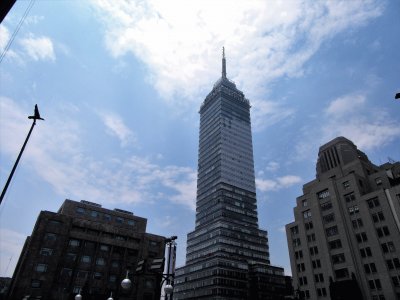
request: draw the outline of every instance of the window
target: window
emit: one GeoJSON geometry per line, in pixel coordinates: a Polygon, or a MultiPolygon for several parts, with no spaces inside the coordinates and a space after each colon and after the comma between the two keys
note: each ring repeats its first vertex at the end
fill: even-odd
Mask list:
{"type": "Polygon", "coordinates": [[[386,260],[386,263],[389,270],[392,270],[396,268],[396,269],[400,269],[400,262],[398,258],[392,258],[394,259],[390,259],[386,260]]]}
{"type": "Polygon", "coordinates": [[[88,275],[88,272],[87,271],[79,270],[78,270],[77,274],[77,278],[84,279],[86,279],[88,275]]]}
{"type": "Polygon", "coordinates": [[[299,284],[300,286],[305,285],[309,284],[308,283],[308,281],[306,276],[302,276],[304,277],[299,277],[299,284]]]}
{"type": "Polygon", "coordinates": [[[329,248],[332,249],[337,249],[342,248],[342,244],[340,239],[338,239],[336,240],[330,241],[329,244],[329,248]]]}
{"type": "Polygon", "coordinates": [[[307,236],[307,241],[310,242],[317,240],[316,239],[315,234],[313,233],[308,235],[307,236]]]}
{"type": "Polygon", "coordinates": [[[47,264],[37,264],[35,268],[35,271],[41,273],[43,273],[47,271],[47,266],[48,268],[47,264]]]}
{"type": "Polygon", "coordinates": [[[326,233],[328,237],[331,236],[337,235],[338,234],[338,230],[337,226],[331,226],[333,227],[326,228],[326,233]]]}
{"type": "Polygon", "coordinates": [[[389,242],[381,244],[382,250],[385,253],[391,252],[395,252],[396,249],[395,248],[393,242],[389,242]]]}
{"type": "Polygon", "coordinates": [[[116,275],[110,275],[109,278],[109,282],[116,282],[117,280],[117,279],[116,275]]]}
{"type": "Polygon", "coordinates": [[[357,229],[363,227],[363,224],[362,219],[359,218],[355,220],[352,220],[352,225],[354,229],[357,229]]]}
{"type": "Polygon", "coordinates": [[[343,253],[339,253],[341,254],[333,255],[332,256],[332,260],[333,264],[336,264],[345,262],[345,257],[343,253]]]}
{"type": "Polygon", "coordinates": [[[320,206],[322,211],[324,211],[328,210],[332,208],[332,204],[329,200],[328,202],[323,203],[322,202],[320,206]]]}
{"type": "Polygon", "coordinates": [[[354,194],[354,192],[350,192],[352,193],[349,193],[345,195],[344,196],[345,201],[347,202],[351,202],[355,200],[356,200],[356,198],[354,194]]]}
{"type": "Polygon", "coordinates": [[[290,228],[292,236],[293,235],[295,235],[299,233],[298,226],[294,226],[290,228]]]}
{"type": "Polygon", "coordinates": [[[372,214],[372,218],[374,223],[376,223],[381,222],[385,220],[385,218],[382,211],[380,211],[380,212],[372,214]]]}
{"type": "Polygon", "coordinates": [[[376,273],[377,271],[376,267],[374,263],[369,263],[371,264],[364,264],[364,269],[365,273],[369,274],[372,273],[376,273]]]}
{"type": "Polygon", "coordinates": [[[293,246],[296,247],[301,245],[301,242],[299,238],[294,238],[292,242],[293,242],[293,246]]]}
{"type": "Polygon", "coordinates": [[[69,252],[69,253],[66,254],[66,260],[69,261],[74,261],[76,260],[76,256],[78,256],[74,253],[69,252]]]}
{"type": "Polygon", "coordinates": [[[326,288],[317,288],[317,293],[319,297],[323,297],[322,296],[324,297],[327,296],[326,288]]]}
{"type": "Polygon", "coordinates": [[[120,217],[117,217],[116,220],[117,223],[124,223],[124,218],[120,217]]]}
{"type": "Polygon", "coordinates": [[[47,248],[41,248],[40,253],[40,255],[45,256],[51,256],[53,253],[53,249],[47,248]]]}
{"type": "Polygon", "coordinates": [[[348,181],[346,181],[342,183],[344,189],[346,189],[350,188],[350,182],[348,181]]]}
{"type": "Polygon", "coordinates": [[[103,214],[103,220],[107,221],[111,221],[111,215],[107,214],[103,214]]]}
{"type": "Polygon", "coordinates": [[[131,226],[133,226],[137,223],[133,220],[127,220],[127,224],[131,226]]]}
{"type": "Polygon", "coordinates": [[[101,279],[103,275],[101,272],[94,272],[93,274],[93,278],[96,279],[101,279]]]}
{"type": "Polygon", "coordinates": [[[85,242],[85,248],[88,249],[94,249],[96,245],[95,244],[94,242],[86,241],[85,242]]]}
{"type": "Polygon", "coordinates": [[[312,218],[311,217],[311,211],[309,210],[305,211],[303,213],[303,218],[306,219],[312,218]]]}
{"type": "Polygon", "coordinates": [[[310,222],[305,223],[305,228],[306,230],[310,230],[313,229],[313,224],[310,220],[310,222]]]}
{"type": "Polygon", "coordinates": [[[297,264],[297,271],[300,272],[305,271],[305,264],[303,263],[299,263],[301,264],[297,264]]]}
{"type": "Polygon", "coordinates": [[[356,238],[358,243],[362,243],[368,241],[368,240],[367,236],[365,232],[360,233],[356,234],[356,238]]]}
{"type": "Polygon", "coordinates": [[[90,263],[91,261],[91,257],[87,255],[83,255],[81,258],[81,262],[86,263],[90,263]]]}
{"type": "Polygon", "coordinates": [[[375,198],[369,199],[368,198],[367,203],[370,209],[371,209],[375,207],[379,207],[380,205],[378,197],[373,197],[375,198]]]}
{"type": "Polygon", "coordinates": [[[383,181],[382,183],[382,178],[379,177],[375,179],[375,182],[377,186],[378,186],[382,185],[383,181]]]}
{"type": "Polygon", "coordinates": [[[38,280],[35,279],[31,280],[31,287],[34,288],[40,288],[41,286],[41,281],[39,280],[38,280]]]}
{"type": "Polygon", "coordinates": [[[95,218],[99,217],[100,215],[98,211],[92,210],[91,212],[90,210],[90,215],[95,218]]]}
{"type": "Polygon", "coordinates": [[[49,241],[55,241],[57,239],[57,235],[53,233],[49,233],[49,232],[45,234],[44,239],[44,240],[49,241]]]}
{"type": "Polygon", "coordinates": [[[307,199],[305,199],[301,201],[302,207],[307,207],[308,206],[308,202],[307,199]]]}
{"type": "Polygon", "coordinates": [[[355,206],[348,207],[349,214],[352,215],[359,213],[359,209],[358,205],[353,205],[355,206]]]}
{"type": "Polygon", "coordinates": [[[115,238],[117,240],[126,241],[127,239],[127,237],[119,235],[116,235],[115,238]]]}
{"type": "Polygon", "coordinates": [[[370,289],[373,290],[378,289],[376,290],[380,290],[382,289],[381,284],[379,279],[373,279],[375,280],[370,280],[368,281],[370,289]]]}
{"type": "Polygon", "coordinates": [[[321,268],[321,263],[319,259],[315,260],[314,261],[313,259],[312,264],[313,269],[321,268]]]}
{"type": "Polygon", "coordinates": [[[302,250],[298,250],[300,251],[295,251],[295,258],[298,259],[303,258],[303,255],[302,250]]]}
{"type": "Polygon", "coordinates": [[[105,245],[104,244],[100,245],[100,250],[105,252],[109,252],[110,249],[109,245],[105,245]]]}
{"type": "Polygon", "coordinates": [[[389,236],[390,234],[389,230],[387,226],[384,226],[376,229],[378,236],[378,237],[389,236]]]}
{"type": "Polygon", "coordinates": [[[343,278],[347,278],[349,277],[349,273],[347,268],[345,268],[341,269],[335,270],[335,275],[337,279],[343,278]]]}
{"type": "Polygon", "coordinates": [[[81,292],[82,288],[83,287],[78,286],[74,286],[72,292],[74,293],[72,294],[77,294],[81,292]]]}
{"type": "Polygon", "coordinates": [[[84,214],[85,212],[85,208],[81,207],[76,207],[76,212],[80,214],[84,214]]]}
{"type": "Polygon", "coordinates": [[[62,224],[62,222],[57,220],[49,220],[49,225],[51,225],[58,226],[62,224]]]}
{"type": "Polygon", "coordinates": [[[74,247],[79,247],[80,245],[80,241],[75,239],[71,239],[70,241],[69,239],[69,246],[74,247]]]}
{"type": "Polygon", "coordinates": [[[360,253],[362,258],[371,257],[372,255],[372,253],[370,247],[368,247],[360,249],[360,253]]]}
{"type": "Polygon", "coordinates": [[[311,255],[317,255],[318,253],[318,247],[316,246],[311,247],[309,248],[310,254],[311,255]]]}
{"type": "Polygon", "coordinates": [[[329,190],[327,189],[324,190],[317,193],[318,200],[319,199],[321,200],[326,198],[330,196],[329,190]]]}
{"type": "Polygon", "coordinates": [[[400,275],[398,276],[393,276],[392,279],[393,285],[397,287],[400,287],[400,275]]]}
{"type": "Polygon", "coordinates": [[[335,221],[335,216],[332,212],[331,214],[329,214],[325,216],[323,216],[323,221],[325,224],[330,223],[335,221]]]}
{"type": "Polygon", "coordinates": [[[318,273],[320,274],[314,274],[315,283],[316,282],[324,282],[324,278],[322,273],[318,273]]]}
{"type": "Polygon", "coordinates": [[[113,260],[111,264],[111,266],[115,268],[118,267],[119,267],[119,262],[115,260],[113,260]]]}
{"type": "Polygon", "coordinates": [[[103,258],[97,258],[96,263],[96,265],[101,265],[101,266],[105,265],[105,259],[103,258]]]}

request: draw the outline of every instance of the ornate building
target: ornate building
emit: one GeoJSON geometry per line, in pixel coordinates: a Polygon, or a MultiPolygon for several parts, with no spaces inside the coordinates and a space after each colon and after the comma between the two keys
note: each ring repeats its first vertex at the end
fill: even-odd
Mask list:
{"type": "Polygon", "coordinates": [[[223,52],[222,65],[222,76],[214,85],[212,90],[205,99],[200,108],[200,127],[195,231],[188,233],[187,243],[186,266],[177,269],[174,294],[174,299],[269,299],[273,296],[284,294],[287,286],[282,268],[270,266],[267,232],[259,229],[258,222],[251,128],[249,101],[244,95],[226,75],[226,60],[223,52]]]}
{"type": "Polygon", "coordinates": [[[351,141],[343,137],[338,137],[319,148],[316,179],[303,185],[303,195],[297,198],[294,210],[294,222],[286,225],[286,230],[294,284],[304,299],[346,299],[385,300],[400,299],[400,163],[391,161],[380,166],[374,165],[351,141]]]}

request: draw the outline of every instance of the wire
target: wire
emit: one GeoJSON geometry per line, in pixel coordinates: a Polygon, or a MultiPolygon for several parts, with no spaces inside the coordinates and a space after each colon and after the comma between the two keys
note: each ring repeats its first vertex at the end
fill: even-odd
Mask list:
{"type": "Polygon", "coordinates": [[[7,44],[2,53],[0,57],[0,64],[2,61],[6,54],[15,38],[21,27],[33,5],[35,1],[36,0],[31,0],[22,17],[16,28],[13,33],[7,44]]]}

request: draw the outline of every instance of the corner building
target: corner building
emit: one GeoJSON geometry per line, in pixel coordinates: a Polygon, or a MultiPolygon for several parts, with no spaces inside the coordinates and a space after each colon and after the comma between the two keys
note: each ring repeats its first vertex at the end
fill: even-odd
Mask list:
{"type": "Polygon", "coordinates": [[[205,99],[200,108],[200,127],[195,230],[189,233],[187,239],[186,266],[177,269],[174,292],[174,299],[280,299],[271,297],[285,291],[286,283],[282,268],[270,266],[267,232],[259,229],[258,224],[250,113],[250,104],[241,91],[237,89],[235,84],[226,77],[226,61],[223,54],[222,65],[222,76],[214,85],[212,90],[205,99]]]}
{"type": "Polygon", "coordinates": [[[349,140],[343,137],[338,137],[319,148],[316,179],[303,185],[303,195],[297,198],[294,210],[294,222],[286,225],[286,230],[294,285],[305,299],[340,299],[391,300],[400,299],[400,163],[394,161],[378,166],[371,163],[366,155],[362,152],[349,140]]]}
{"type": "Polygon", "coordinates": [[[146,260],[146,265],[152,262],[152,258],[164,258],[165,238],[161,236],[146,233],[147,219],[135,216],[131,212],[119,209],[110,210],[103,208],[98,204],[86,201],[77,202],[70,200],[65,200],[58,212],[41,211],[31,236],[27,237],[11,282],[8,300],[20,300],[29,295],[29,299],[54,300],[62,300],[73,299],[76,294],[81,293],[83,299],[108,299],[112,291],[114,299],[135,299],[156,300],[160,299],[160,289],[161,277],[148,272],[144,272],[138,276],[134,272],[139,261],[146,260]],[[120,283],[125,277],[129,268],[133,287],[127,291],[122,290],[120,283]]]}

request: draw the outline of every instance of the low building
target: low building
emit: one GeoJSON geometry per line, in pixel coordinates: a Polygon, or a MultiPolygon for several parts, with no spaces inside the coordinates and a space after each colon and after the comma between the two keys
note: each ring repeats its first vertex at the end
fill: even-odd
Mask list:
{"type": "Polygon", "coordinates": [[[379,166],[371,163],[366,155],[349,140],[343,137],[339,137],[320,147],[318,156],[316,179],[303,185],[303,195],[297,198],[294,210],[294,222],[286,225],[286,230],[294,285],[303,299],[346,299],[385,300],[400,299],[400,163],[392,161],[379,166]]]}
{"type": "Polygon", "coordinates": [[[98,204],[86,201],[79,201],[65,200],[58,212],[41,211],[37,220],[31,236],[27,238],[12,278],[8,299],[21,299],[29,295],[29,299],[72,299],[80,292],[84,299],[106,299],[112,294],[119,299],[160,299],[160,290],[161,276],[154,273],[144,272],[139,277],[135,272],[138,262],[145,260],[145,265],[151,263],[152,259],[164,257],[165,243],[165,238],[157,235],[146,233],[147,220],[127,211],[118,209],[111,210],[103,208],[98,204]],[[128,269],[133,285],[128,291],[122,289],[120,283],[126,276],[128,269]]]}

